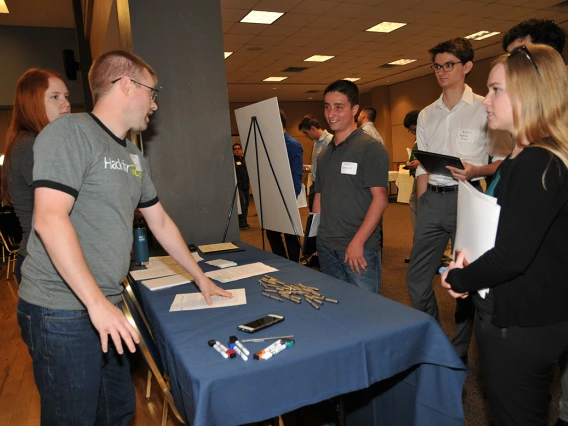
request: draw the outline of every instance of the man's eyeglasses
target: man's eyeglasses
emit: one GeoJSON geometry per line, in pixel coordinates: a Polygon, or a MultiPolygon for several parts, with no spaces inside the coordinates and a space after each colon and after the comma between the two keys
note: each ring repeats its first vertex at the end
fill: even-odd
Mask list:
{"type": "Polygon", "coordinates": [[[439,73],[442,69],[446,72],[450,72],[454,69],[454,65],[463,63],[461,62],[447,62],[442,65],[438,64],[435,63],[431,65],[432,70],[436,73],[439,73]]]}
{"type": "MultiPolygon", "coordinates": [[[[130,78],[130,80],[134,83],[147,88],[150,89],[151,96],[151,100],[154,101],[155,101],[159,92],[159,89],[154,88],[141,83],[130,78]]],[[[111,84],[114,84],[123,78],[121,77],[119,77],[111,82],[111,84]]]]}
{"type": "Polygon", "coordinates": [[[531,63],[534,67],[540,77],[540,74],[539,69],[533,57],[530,52],[526,46],[527,45],[521,45],[510,52],[508,56],[512,56],[520,52],[522,52],[525,56],[531,63]]]}

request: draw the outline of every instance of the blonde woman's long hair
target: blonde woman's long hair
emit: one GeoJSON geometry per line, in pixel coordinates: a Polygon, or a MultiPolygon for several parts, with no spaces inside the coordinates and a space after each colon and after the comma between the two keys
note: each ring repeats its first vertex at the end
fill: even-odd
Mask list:
{"type": "Polygon", "coordinates": [[[507,91],[512,104],[514,124],[515,129],[513,135],[515,139],[523,138],[535,146],[545,148],[560,159],[568,169],[568,71],[560,54],[552,48],[546,45],[531,45],[530,48],[515,50],[510,54],[499,56],[492,65],[503,64],[505,69],[507,91]]]}

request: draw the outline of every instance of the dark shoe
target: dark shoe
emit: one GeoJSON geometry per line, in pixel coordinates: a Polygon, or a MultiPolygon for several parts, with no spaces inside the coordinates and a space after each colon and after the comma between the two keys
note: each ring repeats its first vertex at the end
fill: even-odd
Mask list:
{"type": "Polygon", "coordinates": [[[239,225],[239,229],[242,230],[248,230],[250,227],[250,225],[239,225]]]}
{"type": "Polygon", "coordinates": [[[404,263],[409,263],[410,262],[410,258],[409,257],[404,259],[404,263]]]}
{"type": "Polygon", "coordinates": [[[320,268],[319,256],[312,256],[308,262],[307,265],[309,267],[320,268]]]}

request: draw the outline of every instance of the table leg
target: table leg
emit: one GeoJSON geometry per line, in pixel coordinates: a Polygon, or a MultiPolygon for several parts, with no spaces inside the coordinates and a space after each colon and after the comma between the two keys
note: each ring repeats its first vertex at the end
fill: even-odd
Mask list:
{"type": "Polygon", "coordinates": [[[339,397],[338,395],[337,414],[338,426],[346,426],[345,407],[343,395],[340,395],[339,397]]]}

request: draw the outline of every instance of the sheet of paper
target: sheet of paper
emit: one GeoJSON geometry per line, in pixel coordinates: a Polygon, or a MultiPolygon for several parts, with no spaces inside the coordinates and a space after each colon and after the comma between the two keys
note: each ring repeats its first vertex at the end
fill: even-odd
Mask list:
{"type": "MultiPolygon", "coordinates": [[[[496,236],[500,212],[500,206],[496,203],[496,199],[478,191],[470,184],[466,182],[459,182],[457,216],[456,239],[454,245],[455,249],[466,249],[467,253],[466,258],[468,262],[473,262],[490,249],[494,247],[496,236]]],[[[478,291],[484,299],[489,290],[487,289],[482,289],[478,291]]]]}
{"type": "Polygon", "coordinates": [[[278,269],[271,267],[260,262],[228,268],[214,271],[206,272],[205,275],[212,279],[225,283],[268,273],[278,271],[278,269]]]}
{"type": "Polygon", "coordinates": [[[225,268],[230,267],[237,266],[237,263],[231,261],[220,259],[217,259],[205,262],[207,264],[221,268],[225,268]]]}
{"type": "Polygon", "coordinates": [[[148,280],[143,280],[142,283],[144,285],[152,291],[163,289],[184,284],[189,283],[194,281],[194,277],[187,272],[183,272],[185,273],[179,274],[171,275],[159,278],[148,280]]]}
{"type": "Polygon", "coordinates": [[[297,196],[296,201],[297,207],[300,208],[308,207],[306,195],[306,189],[304,184],[301,184],[301,190],[299,195],[297,196]]]}
{"type": "Polygon", "coordinates": [[[312,220],[308,237],[316,237],[317,235],[318,230],[320,221],[320,214],[318,213],[312,213],[313,217],[312,220]]]}
{"type": "Polygon", "coordinates": [[[212,298],[213,305],[208,305],[205,300],[204,296],[200,293],[177,294],[170,308],[170,312],[176,311],[193,310],[216,308],[243,305],[247,303],[246,298],[246,293],[244,288],[229,290],[228,291],[233,294],[233,299],[214,295],[212,298]]]}
{"type": "Polygon", "coordinates": [[[410,148],[406,148],[406,149],[408,156],[409,161],[410,159],[412,154],[412,150],[410,148]]]}
{"type": "Polygon", "coordinates": [[[238,249],[239,247],[232,243],[228,242],[226,243],[222,243],[203,245],[198,246],[199,249],[204,253],[214,252],[216,251],[229,250],[238,249]]]}
{"type": "Polygon", "coordinates": [[[130,275],[136,280],[146,280],[178,274],[187,274],[187,271],[170,256],[159,256],[155,257],[150,257],[145,270],[130,271],[130,275]]]}

